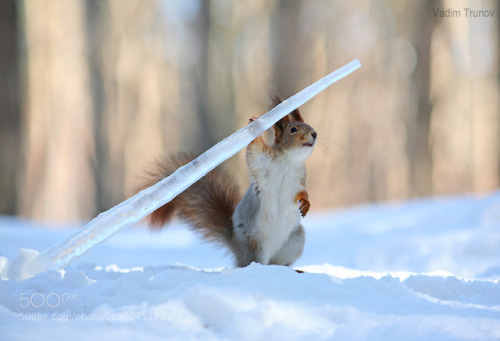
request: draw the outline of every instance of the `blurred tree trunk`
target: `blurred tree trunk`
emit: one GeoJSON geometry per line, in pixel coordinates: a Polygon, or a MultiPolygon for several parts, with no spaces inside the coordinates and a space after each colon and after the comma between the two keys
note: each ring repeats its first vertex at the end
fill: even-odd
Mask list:
{"type": "MultiPolygon", "coordinates": [[[[272,59],[271,20],[275,9],[276,1],[257,0],[257,1],[235,2],[235,7],[231,16],[231,24],[234,31],[234,43],[237,47],[234,51],[233,61],[231,67],[231,76],[233,87],[233,126],[231,132],[247,124],[250,116],[259,116],[265,113],[269,107],[270,101],[267,95],[269,89],[273,87],[272,82],[272,59]]],[[[230,161],[237,179],[246,188],[249,183],[249,176],[246,163],[244,151],[230,161]]]]}
{"type": "Polygon", "coordinates": [[[21,121],[19,95],[20,86],[19,81],[19,74],[20,70],[19,63],[18,45],[17,41],[18,37],[18,3],[13,0],[0,1],[0,117],[0,214],[7,214],[11,215],[16,213],[18,174],[22,154],[20,145],[21,137],[21,121]]]}
{"type": "Polygon", "coordinates": [[[94,209],[93,179],[89,161],[94,147],[91,130],[91,108],[85,32],[85,17],[84,2],[78,1],[29,0],[23,2],[26,46],[26,79],[24,117],[25,170],[23,176],[23,187],[20,199],[20,210],[22,214],[33,218],[54,221],[73,221],[93,215],[94,209]]]}
{"type": "Polygon", "coordinates": [[[213,3],[209,13],[210,17],[210,27],[208,36],[207,71],[207,80],[206,87],[208,102],[206,108],[209,119],[206,126],[201,129],[208,129],[213,144],[232,133],[235,123],[234,100],[235,96],[234,81],[232,74],[237,47],[236,41],[238,32],[232,22],[236,8],[241,5],[237,2],[232,2],[226,3],[219,2],[213,3]]]}
{"type": "Polygon", "coordinates": [[[216,142],[216,141],[210,129],[210,123],[209,92],[208,90],[210,85],[208,76],[209,70],[210,37],[211,23],[211,0],[206,0],[201,2],[201,8],[198,15],[198,28],[197,33],[199,45],[199,56],[197,64],[197,77],[193,80],[196,84],[197,100],[198,105],[196,111],[200,127],[204,127],[208,129],[201,128],[196,135],[197,140],[196,145],[201,149],[200,152],[208,148],[216,142]]]}
{"type": "Polygon", "coordinates": [[[106,176],[107,154],[106,142],[104,138],[105,134],[104,119],[105,96],[104,87],[105,81],[102,70],[102,57],[99,51],[101,51],[103,44],[105,14],[103,8],[105,1],[98,2],[94,1],[86,1],[86,37],[89,50],[88,56],[92,102],[93,122],[93,138],[95,147],[92,162],[93,173],[95,184],[95,206],[97,212],[102,212],[109,208],[109,204],[112,200],[108,186],[109,177],[106,176]]]}
{"type": "Polygon", "coordinates": [[[410,38],[416,50],[417,62],[415,70],[412,75],[413,83],[414,81],[415,103],[414,115],[411,115],[407,121],[408,139],[408,152],[410,167],[411,194],[414,196],[428,196],[433,193],[432,182],[432,158],[430,140],[430,133],[432,106],[430,95],[431,45],[434,26],[436,19],[429,13],[429,9],[438,8],[440,4],[436,0],[421,1],[412,3],[405,13],[412,16],[405,19],[412,24],[408,32],[412,35],[410,38]]]}
{"type": "Polygon", "coordinates": [[[302,2],[298,0],[279,0],[275,9],[272,30],[273,43],[271,52],[273,57],[273,85],[282,96],[286,98],[297,92],[297,83],[300,78],[304,76],[303,72],[302,57],[307,55],[303,53],[305,49],[303,36],[299,22],[302,2]]]}

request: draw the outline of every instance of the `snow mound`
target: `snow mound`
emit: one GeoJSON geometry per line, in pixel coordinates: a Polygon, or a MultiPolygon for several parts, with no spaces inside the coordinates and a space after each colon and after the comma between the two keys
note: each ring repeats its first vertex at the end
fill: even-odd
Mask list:
{"type": "Polygon", "coordinates": [[[244,268],[231,268],[231,261],[224,252],[202,242],[179,224],[160,234],[153,234],[141,227],[129,229],[95,249],[64,270],[50,270],[29,278],[31,261],[42,250],[72,234],[73,230],[55,230],[8,218],[0,219],[0,339],[72,339],[221,340],[487,340],[500,339],[500,229],[500,194],[496,193],[484,198],[462,197],[387,205],[366,206],[346,211],[317,214],[303,221],[307,232],[306,250],[296,267],[307,272],[301,274],[287,267],[254,265],[244,268]]]}

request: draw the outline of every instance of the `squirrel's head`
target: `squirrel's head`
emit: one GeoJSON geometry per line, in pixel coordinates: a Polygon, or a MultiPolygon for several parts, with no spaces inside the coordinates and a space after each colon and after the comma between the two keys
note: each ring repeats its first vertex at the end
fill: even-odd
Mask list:
{"type": "MultiPolygon", "coordinates": [[[[303,156],[303,160],[311,154],[312,150],[315,145],[317,137],[316,131],[309,125],[305,123],[298,109],[295,110],[274,124],[275,139],[274,144],[284,151],[291,152],[298,157],[303,156]]],[[[282,101],[277,94],[272,97],[274,105],[278,105],[282,101]]]]}

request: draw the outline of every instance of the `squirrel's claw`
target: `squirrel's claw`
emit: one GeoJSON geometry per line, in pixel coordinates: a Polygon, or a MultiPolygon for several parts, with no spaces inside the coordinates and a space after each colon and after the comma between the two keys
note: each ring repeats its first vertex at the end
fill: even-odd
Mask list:
{"type": "Polygon", "coordinates": [[[249,117],[249,121],[248,124],[249,124],[255,121],[257,118],[258,117],[254,116],[250,118],[249,117]]]}
{"type": "Polygon", "coordinates": [[[299,202],[299,209],[302,217],[305,217],[308,212],[310,208],[310,202],[306,199],[301,199],[299,202]]]}

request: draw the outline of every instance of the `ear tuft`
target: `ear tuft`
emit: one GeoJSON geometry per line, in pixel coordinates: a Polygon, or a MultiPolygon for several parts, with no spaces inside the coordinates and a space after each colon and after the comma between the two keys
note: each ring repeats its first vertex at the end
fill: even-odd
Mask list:
{"type": "Polygon", "coordinates": [[[291,117],[290,121],[294,122],[298,121],[299,122],[304,122],[303,118],[302,117],[298,108],[297,108],[288,115],[288,117],[291,117]]]}
{"type": "Polygon", "coordinates": [[[273,89],[268,91],[268,95],[271,100],[271,105],[269,109],[272,109],[278,105],[282,102],[282,99],[279,94],[276,90],[273,89]]]}
{"type": "MultiPolygon", "coordinates": [[[[270,109],[271,109],[283,102],[283,101],[279,94],[276,90],[270,90],[268,94],[272,102],[270,109]]],[[[287,116],[288,118],[287,124],[290,122],[296,122],[296,121],[300,122],[304,122],[304,121],[300,113],[299,109],[296,109],[293,111],[287,116]]]]}

